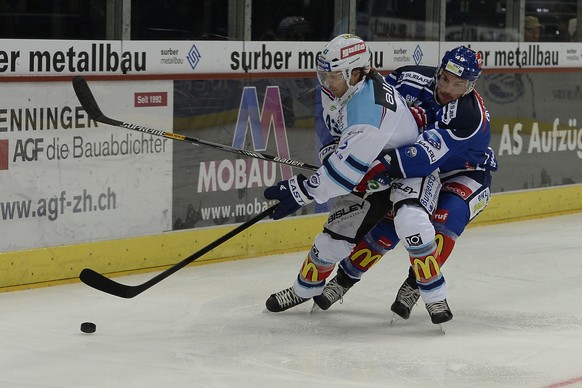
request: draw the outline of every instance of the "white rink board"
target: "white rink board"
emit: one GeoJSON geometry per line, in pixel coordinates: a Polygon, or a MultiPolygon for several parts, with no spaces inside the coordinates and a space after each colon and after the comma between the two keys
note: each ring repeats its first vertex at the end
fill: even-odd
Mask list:
{"type": "MultiPolygon", "coordinates": [[[[2,231],[1,251],[6,251],[159,233],[171,229],[172,141],[165,139],[103,124],[90,120],[80,105],[69,82],[51,83],[5,83],[0,98],[0,141],[8,142],[8,168],[0,171],[0,223],[2,231]]],[[[171,131],[173,116],[172,80],[151,82],[97,82],[89,83],[102,110],[110,117],[171,131]],[[164,106],[136,107],[136,92],[160,94],[166,97],[164,106]]]]}

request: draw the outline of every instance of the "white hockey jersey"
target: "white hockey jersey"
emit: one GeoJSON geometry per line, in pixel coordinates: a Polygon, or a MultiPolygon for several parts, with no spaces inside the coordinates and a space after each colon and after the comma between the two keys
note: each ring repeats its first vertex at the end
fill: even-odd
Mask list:
{"type": "Polygon", "coordinates": [[[335,151],[314,174],[309,177],[306,183],[306,188],[310,195],[319,203],[324,203],[331,199],[351,192],[360,181],[381,152],[407,145],[414,144],[419,134],[417,125],[404,100],[396,90],[385,82],[381,75],[374,73],[358,83],[355,91],[346,101],[335,98],[331,92],[322,87],[321,94],[324,121],[332,136],[340,139],[335,151]]]}

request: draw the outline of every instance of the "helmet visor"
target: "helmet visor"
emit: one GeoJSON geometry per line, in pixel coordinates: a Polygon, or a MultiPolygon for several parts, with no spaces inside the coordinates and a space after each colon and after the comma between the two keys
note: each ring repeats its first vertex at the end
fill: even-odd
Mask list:
{"type": "Polygon", "coordinates": [[[326,72],[328,71],[317,71],[317,76],[320,84],[326,88],[331,90],[335,89],[340,85],[345,85],[346,81],[342,71],[326,72]]]}

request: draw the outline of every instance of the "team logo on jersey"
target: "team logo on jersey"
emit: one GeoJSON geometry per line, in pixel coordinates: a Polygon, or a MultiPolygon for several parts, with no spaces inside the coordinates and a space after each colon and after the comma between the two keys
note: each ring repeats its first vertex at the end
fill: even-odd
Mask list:
{"type": "Polygon", "coordinates": [[[309,186],[313,187],[314,188],[318,187],[320,184],[320,178],[319,173],[315,173],[309,178],[308,182],[309,186]]]}
{"type": "Polygon", "coordinates": [[[409,157],[415,157],[417,154],[417,150],[414,146],[410,146],[412,147],[408,147],[405,151],[405,154],[409,157]]]}

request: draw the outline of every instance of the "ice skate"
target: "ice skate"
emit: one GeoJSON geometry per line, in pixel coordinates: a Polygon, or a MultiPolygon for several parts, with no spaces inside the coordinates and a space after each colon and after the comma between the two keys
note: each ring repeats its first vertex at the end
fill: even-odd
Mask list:
{"type": "Polygon", "coordinates": [[[445,328],[444,324],[452,319],[453,315],[447,303],[446,298],[442,301],[431,303],[427,303],[426,308],[430,315],[432,323],[439,325],[443,334],[445,334],[445,328]]]}
{"type": "Polygon", "coordinates": [[[293,289],[293,286],[273,294],[267,299],[266,303],[266,307],[268,311],[273,312],[281,312],[289,309],[307,301],[310,298],[303,298],[297,295],[293,289]]]}
{"type": "Polygon", "coordinates": [[[420,297],[420,293],[418,287],[414,278],[408,277],[403,283],[398,292],[395,300],[391,306],[391,310],[394,314],[390,323],[391,324],[400,318],[404,319],[408,319],[412,309],[420,297]]]}
{"type": "Polygon", "coordinates": [[[343,302],[343,297],[348,291],[359,279],[352,279],[344,272],[342,268],[338,268],[336,276],[326,284],[321,294],[314,297],[313,296],[314,304],[311,311],[316,311],[319,309],[324,310],[328,310],[332,305],[338,301],[343,302]]]}

